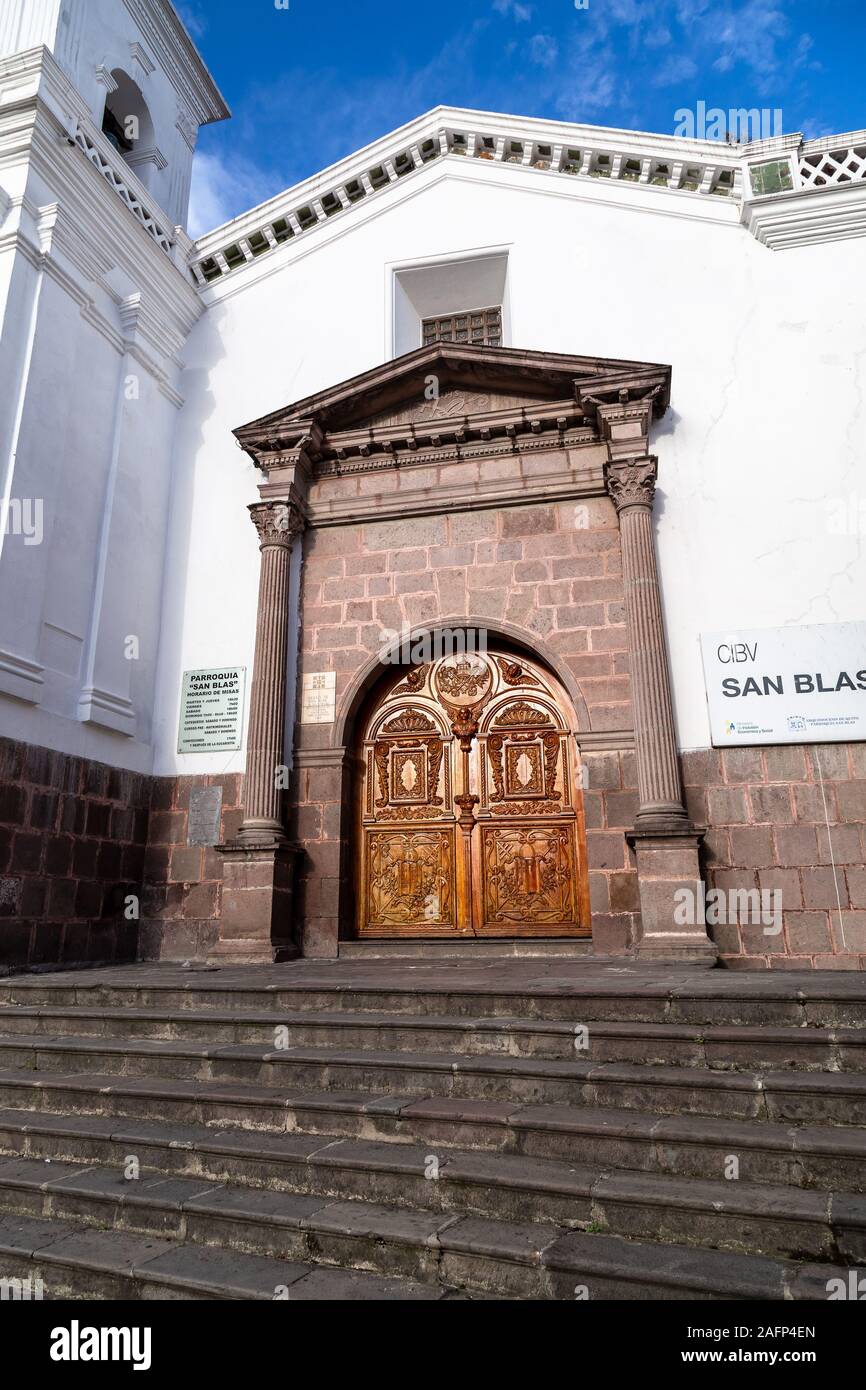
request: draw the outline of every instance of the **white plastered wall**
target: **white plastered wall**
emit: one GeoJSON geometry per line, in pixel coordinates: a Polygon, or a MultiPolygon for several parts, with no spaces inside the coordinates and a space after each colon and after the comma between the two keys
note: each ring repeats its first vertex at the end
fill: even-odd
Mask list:
{"type": "Polygon", "coordinates": [[[178,759],[175,750],[182,670],[241,663],[251,673],[258,574],[258,545],[244,508],[256,498],[257,471],[234,444],[231,428],[375,365],[391,353],[394,268],[496,248],[507,253],[511,346],[670,363],[673,368],[672,408],[653,436],[660,463],[657,536],[681,747],[705,747],[709,740],[698,638],[702,630],[861,618],[866,579],[861,537],[833,534],[825,502],[855,488],[866,421],[866,320],[856,294],[863,243],[855,240],[775,253],[761,246],[738,223],[735,205],[646,190],[595,190],[580,197],[557,192],[554,182],[504,170],[476,171],[456,161],[422,172],[375,203],[242,271],[205,295],[211,307],[190,338],[176,455],[157,710],[156,771],[191,773],[243,768],[243,755],[178,759]]]}

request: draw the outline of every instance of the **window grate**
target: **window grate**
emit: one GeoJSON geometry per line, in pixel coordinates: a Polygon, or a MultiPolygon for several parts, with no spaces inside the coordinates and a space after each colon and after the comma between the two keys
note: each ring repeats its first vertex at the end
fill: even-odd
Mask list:
{"type": "Polygon", "coordinates": [[[422,345],[427,346],[439,341],[495,346],[502,346],[502,313],[501,306],[475,309],[445,316],[427,318],[422,321],[422,345]]]}

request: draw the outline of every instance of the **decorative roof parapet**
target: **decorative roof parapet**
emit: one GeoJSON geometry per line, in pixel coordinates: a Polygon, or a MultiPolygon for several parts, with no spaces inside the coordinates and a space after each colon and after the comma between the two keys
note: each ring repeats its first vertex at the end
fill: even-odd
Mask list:
{"type": "Polygon", "coordinates": [[[795,135],[757,142],[746,147],[746,191],[740,220],[758,241],[774,250],[866,236],[866,130],[806,141],[795,135]]]}
{"type": "Polygon", "coordinates": [[[827,188],[866,180],[866,130],[835,136],[804,142],[800,151],[798,164],[801,186],[813,188],[827,188]]]}
{"type": "Polygon", "coordinates": [[[439,160],[451,157],[517,166],[531,175],[570,177],[576,189],[591,180],[653,189],[697,198],[725,197],[747,205],[751,199],[780,192],[814,193],[852,183],[866,183],[866,131],[804,142],[799,134],[741,144],[584,126],[439,107],[432,112],[200,239],[190,262],[190,274],[201,289],[220,281],[287,243],[295,241],[439,160]]]}
{"type": "Polygon", "coordinates": [[[740,160],[732,147],[709,141],[687,141],[675,136],[661,136],[439,108],[427,116],[254,210],[262,216],[245,215],[200,239],[189,269],[196,283],[202,287],[219,280],[287,242],[295,240],[445,156],[519,166],[526,170],[561,175],[581,182],[589,179],[641,185],[699,195],[732,196],[741,192],[740,160]],[[403,148],[399,137],[405,133],[403,148]]]}

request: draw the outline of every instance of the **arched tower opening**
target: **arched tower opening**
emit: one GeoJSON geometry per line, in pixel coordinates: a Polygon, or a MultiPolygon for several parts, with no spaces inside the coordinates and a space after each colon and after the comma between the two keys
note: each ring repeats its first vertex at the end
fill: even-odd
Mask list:
{"type": "Polygon", "coordinates": [[[107,96],[103,113],[102,132],[128,165],[133,168],[140,180],[148,186],[148,170],[153,166],[141,160],[141,155],[154,147],[155,141],[153,121],[146,100],[137,83],[123,69],[114,69],[111,75],[117,85],[115,90],[107,96]]]}

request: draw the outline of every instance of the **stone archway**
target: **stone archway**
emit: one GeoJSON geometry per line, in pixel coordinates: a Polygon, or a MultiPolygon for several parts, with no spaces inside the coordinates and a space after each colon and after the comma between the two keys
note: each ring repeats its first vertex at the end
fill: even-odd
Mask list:
{"type": "Polygon", "coordinates": [[[354,672],[337,705],[332,735],[333,747],[348,747],[361,704],[381,677],[382,664],[400,664],[405,649],[410,652],[416,644],[428,643],[435,648],[444,633],[462,630],[483,631],[490,642],[503,643],[518,656],[522,655],[541,662],[563,687],[574,711],[575,721],[573,732],[577,734],[590,732],[591,722],[584,697],[572,671],[543,638],[503,619],[492,621],[476,611],[466,614],[446,613],[434,624],[420,623],[410,627],[385,648],[382,655],[372,655],[354,672]]]}

